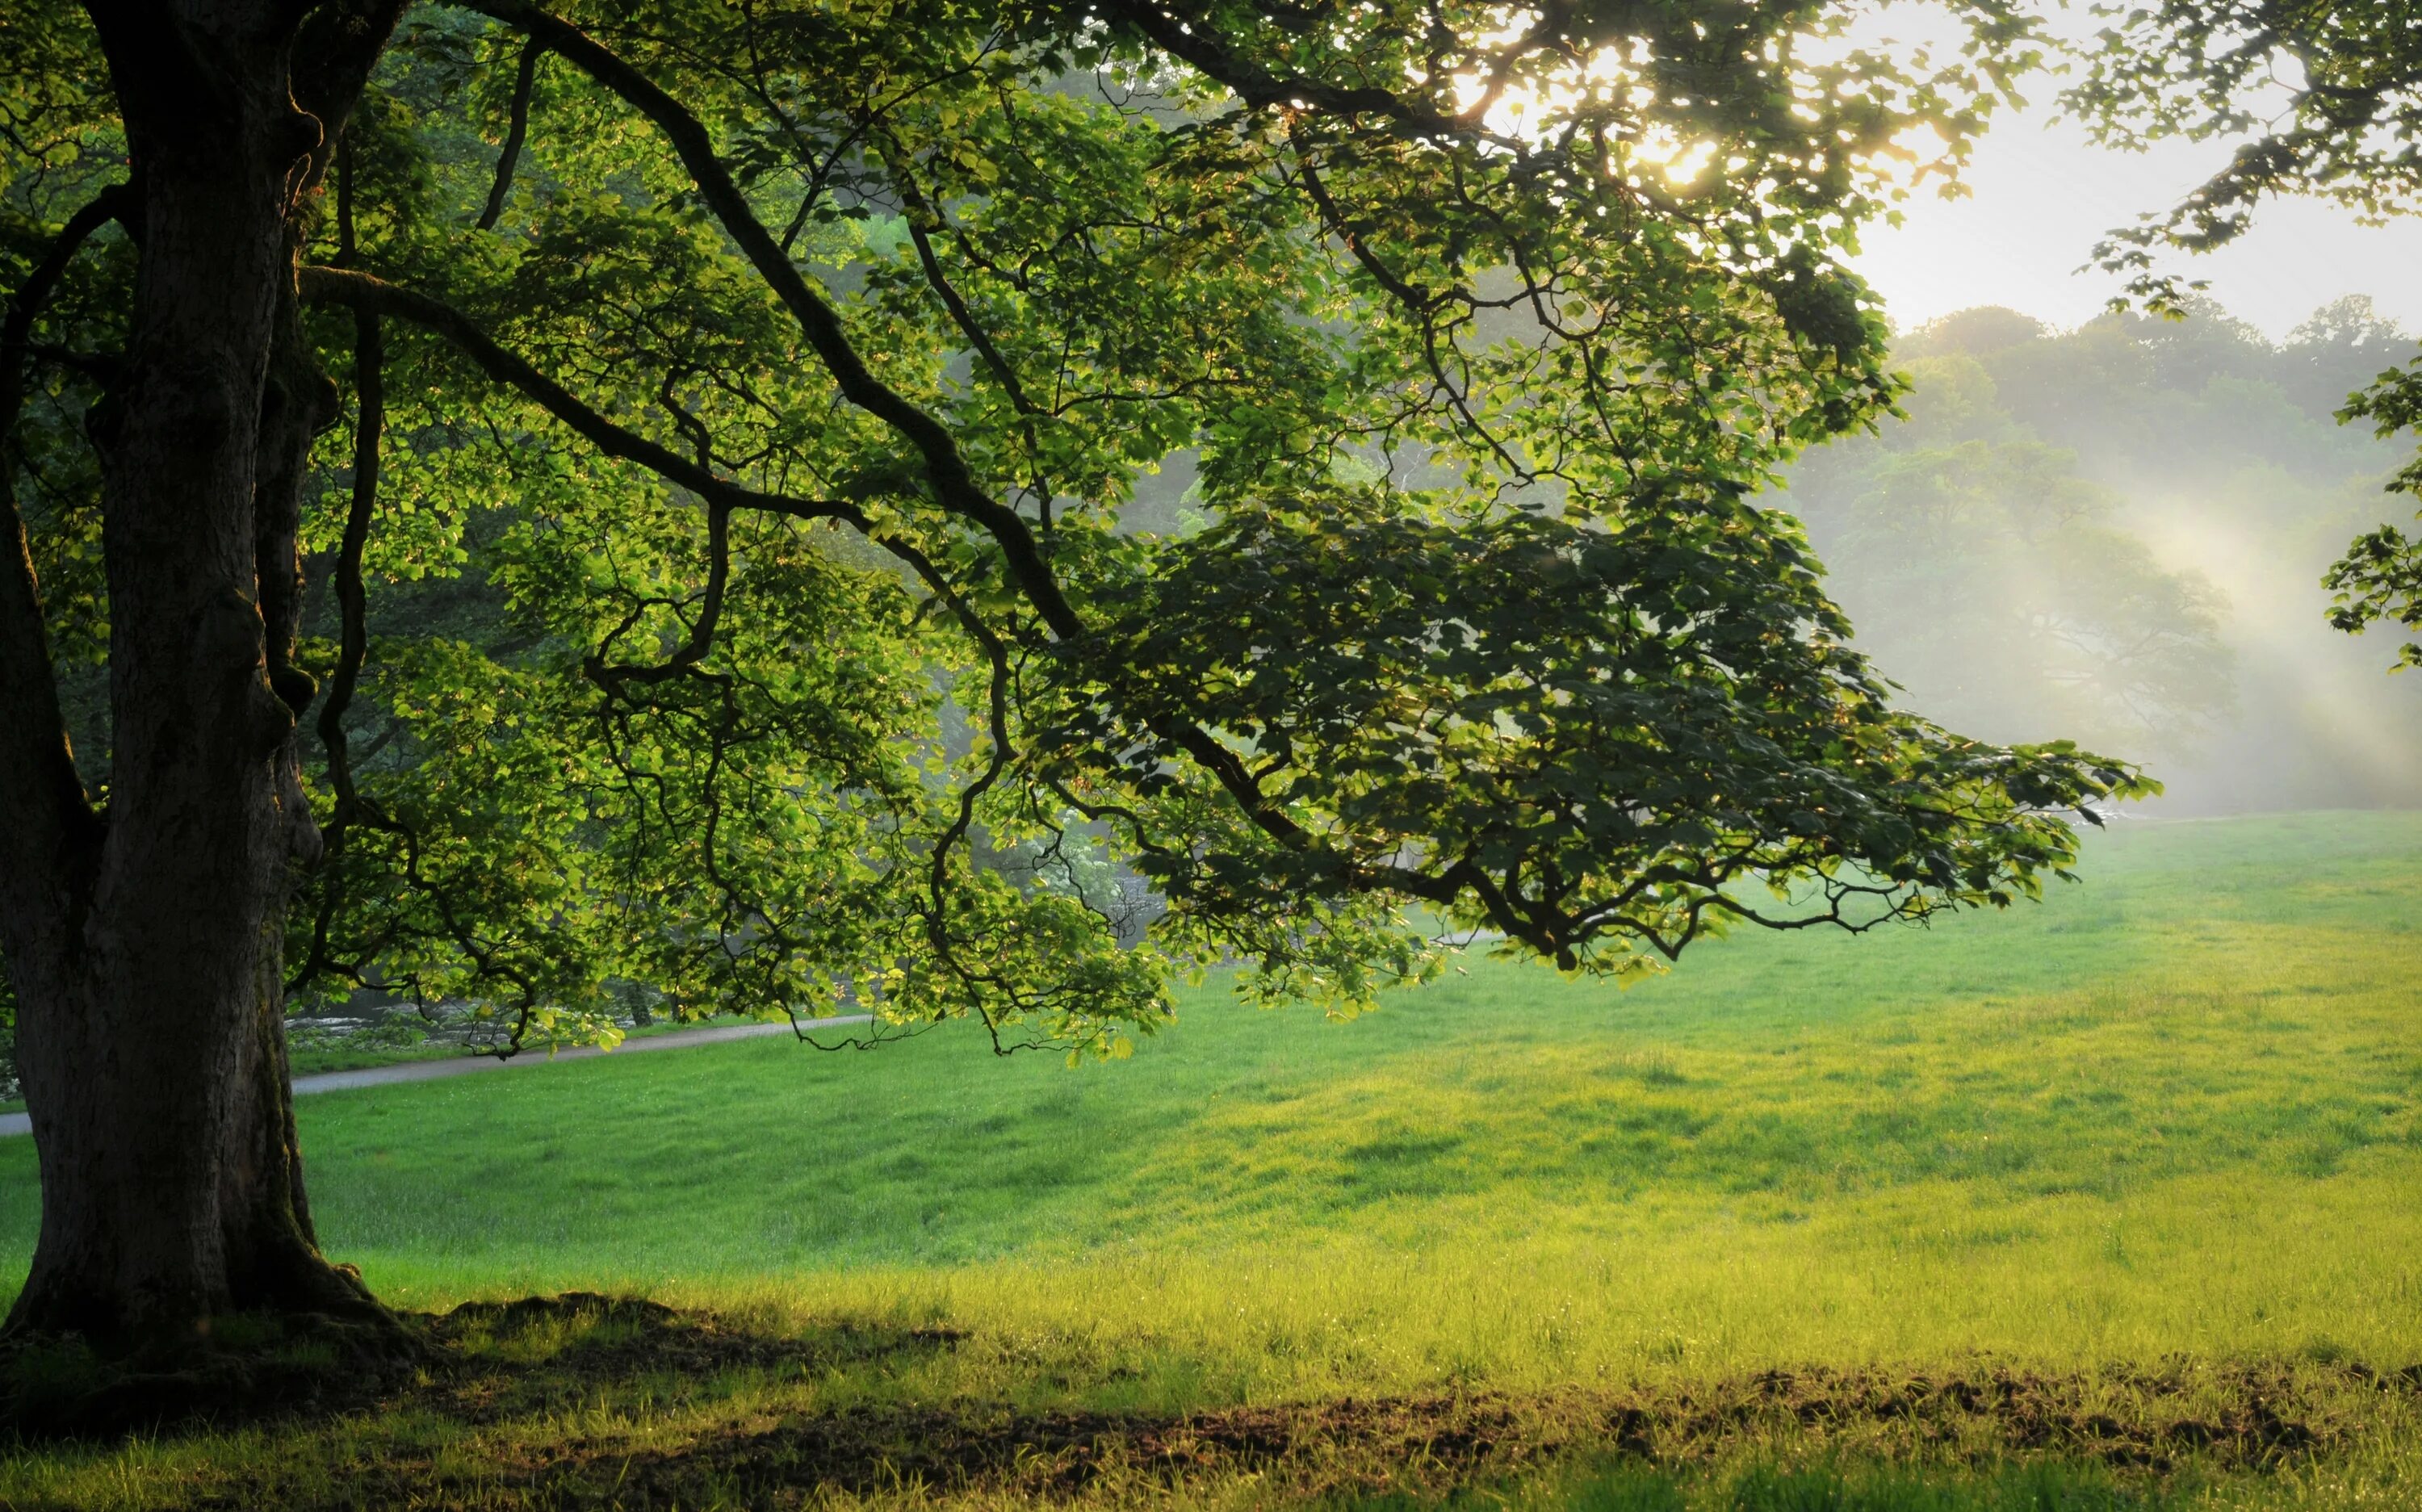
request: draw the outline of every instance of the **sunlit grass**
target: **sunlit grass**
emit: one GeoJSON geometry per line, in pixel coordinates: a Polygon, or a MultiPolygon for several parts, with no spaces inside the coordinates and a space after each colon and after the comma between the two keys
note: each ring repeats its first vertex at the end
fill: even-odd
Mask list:
{"type": "MultiPolygon", "coordinates": [[[[1207,987],[1130,1061],[1071,1070],[1046,1057],[997,1061],[950,1030],[871,1055],[822,1055],[776,1040],[315,1097],[299,1105],[316,1210],[328,1247],[408,1307],[570,1288],[642,1293],[781,1335],[832,1325],[958,1330],[962,1342],[802,1380],[674,1383],[517,1419],[466,1447],[457,1427],[405,1419],[324,1427],[309,1457],[461,1456],[473,1482],[496,1453],[568,1434],[662,1444],[856,1401],[1161,1412],[1395,1394],[1691,1389],[1775,1367],[2116,1374],[2161,1360],[2270,1362],[2310,1373],[2325,1407],[2343,1364],[2422,1360],[2422,814],[2361,814],[2123,827],[2044,906],[1867,938],[1736,937],[1629,993],[1491,960],[1350,1024],[1239,1010],[1207,987]]],[[[1910,1462],[1900,1449],[1832,1463],[1789,1436],[1749,1439],[1708,1463],[1654,1468],[1573,1452],[1488,1480],[1510,1504],[1660,1507],[2393,1506],[2422,1504],[2411,1399],[2356,1393],[2333,1452],[2252,1475],[1910,1462]],[[2070,1500],[2023,1499],[2037,1473],[2068,1475],[2070,1500]]],[[[293,1450],[241,1435],[19,1461],[0,1473],[0,1496],[124,1504],[293,1450]]],[[[0,1255],[21,1275],[36,1212],[29,1146],[0,1144],[0,1255]]],[[[1189,1480],[1177,1504],[1256,1504],[1250,1484],[1189,1480]]]]}

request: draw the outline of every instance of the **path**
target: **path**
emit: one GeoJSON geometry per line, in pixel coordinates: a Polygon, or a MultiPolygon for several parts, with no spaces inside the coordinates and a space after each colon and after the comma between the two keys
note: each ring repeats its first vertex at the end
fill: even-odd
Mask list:
{"type": "MultiPolygon", "coordinates": [[[[371,1068],[319,1074],[294,1079],[292,1092],[300,1095],[437,1079],[604,1056],[681,1048],[794,1032],[791,1021],[778,1021],[678,1031],[625,1040],[611,1052],[593,1047],[568,1047],[551,1054],[528,1050],[507,1061],[483,1055],[405,1062],[371,1068]]],[[[872,1022],[869,1014],[799,1020],[796,1028],[810,1031],[872,1022]]],[[[28,1113],[0,1114],[0,1137],[29,1134],[32,1129],[28,1113]]]]}

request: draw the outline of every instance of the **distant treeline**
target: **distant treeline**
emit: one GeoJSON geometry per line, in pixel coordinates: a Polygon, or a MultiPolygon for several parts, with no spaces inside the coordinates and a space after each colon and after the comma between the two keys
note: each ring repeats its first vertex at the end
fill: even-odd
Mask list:
{"type": "Polygon", "coordinates": [[[2396,649],[2385,638],[2353,640],[2328,628],[2321,575],[2353,533],[2411,512],[2383,487],[2407,453],[2334,417],[2350,392],[2412,354],[2412,340],[2356,296],[2327,305],[2280,344],[2207,303],[2182,322],[2113,315],[2064,333],[2005,308],[1969,309],[1908,333],[1895,349],[1913,383],[1905,421],[1813,451],[1793,470],[1784,505],[1802,517],[1864,645],[1911,707],[1958,731],[1998,742],[2066,738],[2147,763],[2171,789],[2159,810],[2173,813],[2422,804],[2422,681],[2384,675],[2396,649]]]}

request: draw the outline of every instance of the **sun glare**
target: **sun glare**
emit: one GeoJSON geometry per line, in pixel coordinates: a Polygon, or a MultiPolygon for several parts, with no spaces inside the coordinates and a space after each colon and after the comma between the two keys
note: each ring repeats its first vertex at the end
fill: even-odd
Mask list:
{"type": "MultiPolygon", "coordinates": [[[[1675,123],[1693,104],[1687,97],[1661,98],[1651,77],[1655,55],[1651,39],[1636,36],[1599,47],[1581,62],[1542,75],[1510,76],[1478,65],[1453,75],[1455,107],[1501,138],[1534,144],[1548,140],[1579,114],[1606,118],[1609,146],[1604,171],[1635,187],[1682,191],[1704,182],[1716,167],[1734,172],[1751,165],[1751,157],[1725,151],[1725,142],[1714,136],[1686,134],[1675,123]]],[[[1934,123],[1922,121],[1902,129],[1881,149],[1850,154],[1850,161],[1887,187],[1907,191],[1932,178],[1950,178],[1959,160],[1953,144],[1934,123]]],[[[1538,22],[1537,11],[1525,8],[1501,11],[1496,24],[1474,39],[1474,54],[1483,56],[1521,40],[1538,22]]],[[[1824,117],[1822,87],[1770,50],[1769,61],[1795,79],[1793,115],[1812,124],[1824,117]]],[[[1828,159],[1819,151],[1806,166],[1822,173],[1828,159]]]]}

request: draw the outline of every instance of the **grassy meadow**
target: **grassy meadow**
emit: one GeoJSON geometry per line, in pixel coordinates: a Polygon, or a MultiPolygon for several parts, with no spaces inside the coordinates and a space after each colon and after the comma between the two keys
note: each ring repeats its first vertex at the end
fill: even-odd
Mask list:
{"type": "MultiPolygon", "coordinates": [[[[446,1326],[469,1375],[423,1375],[369,1410],[0,1456],[0,1506],[163,1505],[1357,1504],[1389,1497],[1515,1506],[1766,1509],[2169,1506],[2422,1506],[2421,1373],[2422,1276],[2422,813],[2120,823],[2042,906],[1865,937],[1737,936],[1628,992],[1486,957],[1351,1024],[1236,1008],[1212,982],[1130,1060],[1072,1068],[1046,1055],[1000,1059],[950,1027],[873,1053],[821,1054],[778,1039],[317,1096],[297,1105],[322,1238],[393,1302],[430,1311],[571,1290],[665,1303],[464,1308],[446,1326]]],[[[30,1141],[0,1141],[0,1292],[23,1274],[39,1207],[30,1141]]]]}

